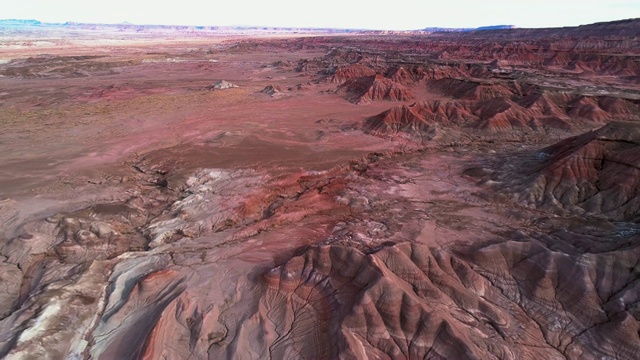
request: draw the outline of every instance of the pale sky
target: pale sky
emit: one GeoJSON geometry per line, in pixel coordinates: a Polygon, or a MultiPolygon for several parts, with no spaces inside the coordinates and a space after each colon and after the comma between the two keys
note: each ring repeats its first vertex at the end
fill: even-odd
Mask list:
{"type": "Polygon", "coordinates": [[[521,27],[545,27],[568,26],[623,19],[640,17],[640,0],[540,0],[530,1],[508,0],[389,0],[385,1],[365,0],[319,0],[315,1],[281,0],[120,0],[0,0],[0,19],[34,19],[46,22],[62,22],[71,21],[82,22],[115,23],[128,22],[136,24],[201,25],[243,25],[297,27],[318,27],[408,30],[430,27],[474,27],[506,24],[521,27]]]}

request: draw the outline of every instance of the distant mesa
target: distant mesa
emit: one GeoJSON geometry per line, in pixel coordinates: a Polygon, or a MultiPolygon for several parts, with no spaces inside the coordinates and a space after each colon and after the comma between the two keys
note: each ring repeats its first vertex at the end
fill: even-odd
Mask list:
{"type": "Polygon", "coordinates": [[[213,83],[213,84],[206,87],[207,90],[223,90],[233,88],[238,88],[238,86],[234,84],[224,80],[220,80],[213,83]]]}
{"type": "MultiPolygon", "coordinates": [[[[614,121],[596,130],[563,140],[549,147],[540,150],[537,157],[540,163],[530,174],[524,186],[519,188],[520,200],[532,206],[563,212],[578,214],[585,213],[604,216],[617,221],[640,221],[640,124],[630,122],[614,121]]],[[[512,180],[515,184],[522,181],[516,177],[512,180]]]]}
{"type": "Polygon", "coordinates": [[[515,29],[518,28],[514,25],[490,25],[492,26],[487,26],[479,27],[474,30],[478,31],[495,30],[515,29]]]}
{"type": "Polygon", "coordinates": [[[468,32],[477,31],[500,30],[509,30],[518,28],[514,25],[492,25],[490,26],[486,26],[474,28],[454,28],[432,27],[428,27],[423,29],[423,31],[428,32],[468,32]]]}
{"type": "Polygon", "coordinates": [[[12,26],[38,26],[42,24],[40,21],[32,19],[0,19],[0,27],[1,25],[12,26]]]}

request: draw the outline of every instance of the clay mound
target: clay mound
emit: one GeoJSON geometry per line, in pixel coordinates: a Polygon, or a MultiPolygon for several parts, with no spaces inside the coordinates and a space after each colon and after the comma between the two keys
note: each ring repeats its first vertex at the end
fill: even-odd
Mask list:
{"type": "Polygon", "coordinates": [[[349,101],[357,104],[368,103],[377,100],[402,101],[410,100],[414,98],[414,94],[407,87],[392,80],[379,75],[362,77],[349,80],[338,88],[338,91],[345,91],[348,95],[349,101]]]}
{"type": "Polygon", "coordinates": [[[614,74],[620,76],[629,76],[640,75],[640,65],[637,60],[633,59],[625,59],[621,60],[614,57],[609,57],[610,61],[607,61],[603,64],[601,72],[605,74],[609,73],[614,74]]]}
{"type": "Polygon", "coordinates": [[[561,114],[555,115],[554,111],[545,111],[534,108],[528,109],[503,98],[495,98],[490,100],[480,101],[442,100],[432,100],[415,103],[409,106],[398,106],[366,119],[363,125],[363,130],[367,133],[380,136],[394,135],[401,131],[414,135],[432,135],[434,127],[467,127],[484,130],[493,133],[523,129],[551,128],[565,130],[570,130],[572,126],[570,120],[566,116],[561,114]]]}
{"type": "Polygon", "coordinates": [[[251,349],[258,354],[268,353],[275,358],[378,358],[493,359],[562,358],[568,354],[597,354],[606,357],[616,354],[627,359],[638,346],[634,341],[637,337],[638,325],[623,303],[616,305],[613,300],[622,298],[618,291],[626,292],[629,304],[635,299],[631,285],[635,276],[624,270],[635,265],[637,253],[594,255],[573,255],[552,251],[532,242],[508,241],[478,248],[458,255],[445,250],[412,243],[388,244],[367,252],[348,246],[314,246],[280,266],[267,271],[262,279],[265,286],[255,311],[240,327],[243,334],[266,334],[270,336],[255,336],[251,349]],[[615,281],[609,281],[615,271],[624,271],[615,281]],[[613,299],[605,304],[602,299],[613,299]]]}
{"type": "Polygon", "coordinates": [[[587,62],[580,60],[575,60],[565,67],[566,70],[574,71],[587,74],[594,74],[595,72],[592,68],[597,67],[597,64],[587,62]]]}
{"type": "Polygon", "coordinates": [[[603,97],[598,100],[598,107],[599,107],[609,114],[613,116],[617,116],[625,118],[629,118],[637,116],[640,111],[639,107],[635,104],[630,101],[624,99],[612,97],[603,97]]]}
{"type": "Polygon", "coordinates": [[[260,93],[266,94],[272,97],[278,97],[284,95],[284,94],[281,88],[277,85],[269,85],[264,88],[264,89],[260,91],[260,93]]]}
{"type": "Polygon", "coordinates": [[[566,131],[572,131],[573,127],[570,121],[566,117],[550,116],[543,116],[545,117],[536,118],[532,119],[530,123],[528,124],[530,127],[535,129],[542,128],[558,129],[566,131]]]}
{"type": "Polygon", "coordinates": [[[417,134],[430,131],[434,122],[429,121],[419,113],[419,106],[414,104],[410,106],[403,105],[393,108],[375,116],[369,118],[365,120],[363,128],[366,133],[372,134],[380,136],[393,135],[399,132],[406,132],[412,134],[417,134]]]}
{"type": "Polygon", "coordinates": [[[213,84],[206,87],[207,90],[223,90],[233,88],[238,88],[238,86],[234,84],[224,80],[220,80],[213,83],[213,84]]]}
{"type": "Polygon", "coordinates": [[[348,80],[356,78],[374,76],[376,75],[376,70],[366,65],[360,64],[348,64],[350,65],[338,66],[332,73],[332,75],[329,79],[330,82],[335,83],[343,83],[348,80]]]}
{"type": "Polygon", "coordinates": [[[401,84],[406,85],[410,84],[414,82],[413,76],[402,67],[398,67],[390,71],[386,78],[388,78],[397,83],[401,84]]]}
{"type": "Polygon", "coordinates": [[[445,95],[456,99],[471,100],[487,100],[500,97],[510,99],[524,95],[523,92],[525,91],[519,83],[515,82],[497,82],[479,81],[464,79],[458,79],[446,78],[444,79],[428,81],[428,87],[445,95]]]}
{"type": "Polygon", "coordinates": [[[490,100],[479,102],[474,109],[474,114],[478,116],[481,121],[476,127],[493,132],[497,132],[514,128],[522,128],[528,126],[534,119],[527,111],[518,105],[510,101],[503,98],[495,98],[490,100]]]}
{"type": "Polygon", "coordinates": [[[306,59],[300,59],[296,64],[294,68],[295,72],[315,72],[320,70],[321,68],[321,64],[317,61],[310,60],[306,59]]]}
{"type": "Polygon", "coordinates": [[[639,220],[640,213],[640,124],[624,122],[612,122],[600,129],[567,139],[540,151],[540,157],[544,159],[534,171],[532,177],[522,191],[521,199],[530,205],[554,210],[580,214],[585,213],[604,216],[616,220],[639,220]]]}
{"type": "Polygon", "coordinates": [[[325,59],[340,63],[347,64],[354,64],[362,62],[366,62],[368,60],[366,55],[360,52],[348,49],[338,48],[333,48],[325,55],[325,59]]]}
{"type": "Polygon", "coordinates": [[[428,81],[435,80],[450,79],[448,80],[457,79],[462,79],[468,77],[468,73],[456,67],[450,66],[433,66],[424,70],[423,78],[428,81]]]}
{"type": "Polygon", "coordinates": [[[414,134],[421,133],[432,133],[435,126],[440,126],[461,125],[469,121],[478,121],[477,117],[471,113],[469,109],[459,102],[434,100],[415,103],[409,106],[406,105],[395,107],[365,120],[363,128],[366,133],[382,136],[396,134],[401,131],[414,134]]]}
{"type": "Polygon", "coordinates": [[[574,118],[580,118],[596,122],[602,122],[610,118],[609,114],[598,106],[596,99],[583,96],[577,99],[568,105],[569,107],[568,115],[574,118]]]}
{"type": "MultiPolygon", "coordinates": [[[[426,247],[406,243],[381,249],[377,253],[368,254],[351,247],[335,246],[314,247],[301,256],[294,257],[285,264],[268,272],[264,278],[268,288],[260,301],[260,312],[244,325],[244,330],[251,332],[282,334],[276,342],[257,345],[267,347],[274,358],[421,358],[492,358],[491,349],[500,353],[508,350],[508,343],[493,334],[508,332],[518,326],[535,328],[531,320],[521,323],[515,319],[523,317],[522,310],[515,310],[512,315],[476,294],[473,289],[488,288],[488,281],[476,274],[466,265],[446,253],[432,252],[426,247]],[[483,320],[495,324],[495,328],[482,326],[460,308],[474,314],[482,314],[483,320]]],[[[544,344],[540,332],[536,331],[531,337],[544,344]]],[[[496,289],[488,289],[486,296],[500,296],[496,289]]],[[[541,350],[540,354],[550,355],[549,350],[541,350]]],[[[532,355],[527,349],[520,356],[532,355]]]]}
{"type": "Polygon", "coordinates": [[[598,123],[609,120],[613,118],[633,120],[637,118],[638,111],[638,107],[633,101],[609,96],[596,97],[578,96],[562,93],[534,92],[521,98],[515,102],[528,110],[531,115],[538,117],[556,117],[565,120],[572,118],[574,122],[581,122],[585,120],[598,123]]]}
{"type": "MultiPolygon", "coordinates": [[[[534,130],[551,129],[566,131],[591,123],[600,124],[613,119],[624,120],[638,120],[639,107],[636,101],[608,96],[588,96],[542,90],[534,86],[511,81],[502,81],[496,83],[451,79],[428,82],[456,99],[441,101],[426,101],[407,106],[394,108],[369,118],[364,122],[364,131],[371,134],[384,136],[402,131],[417,135],[422,131],[432,132],[434,123],[444,127],[461,126],[484,130],[492,133],[509,132],[530,129],[534,130]]],[[[356,103],[379,97],[385,91],[369,85],[373,78],[363,78],[345,83],[344,87],[353,94],[351,100],[356,103]]],[[[392,80],[376,76],[376,80],[383,84],[392,80]]]]}
{"type": "Polygon", "coordinates": [[[566,116],[564,108],[566,101],[562,95],[548,93],[546,92],[534,92],[517,100],[519,105],[540,116],[549,116],[562,117],[566,116]]]}

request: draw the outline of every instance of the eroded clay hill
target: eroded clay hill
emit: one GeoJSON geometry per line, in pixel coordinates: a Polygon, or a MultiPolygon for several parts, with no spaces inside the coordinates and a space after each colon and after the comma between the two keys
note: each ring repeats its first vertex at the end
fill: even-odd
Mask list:
{"type": "Polygon", "coordinates": [[[259,302],[260,311],[243,323],[243,332],[280,335],[254,343],[253,355],[268,351],[273,356],[281,358],[464,358],[577,358],[590,354],[628,358],[637,350],[638,319],[624,310],[625,305],[609,300],[618,291],[637,299],[631,290],[623,288],[634,282],[637,274],[619,277],[616,272],[634,269],[639,251],[590,256],[579,261],[577,257],[550,251],[543,246],[513,241],[477,248],[474,252],[460,256],[428,246],[407,243],[393,244],[368,252],[342,246],[316,246],[264,275],[267,286],[259,302]],[[621,342],[611,340],[609,330],[621,337],[621,342]],[[550,328],[549,324],[558,324],[559,328],[550,328]]]}
{"type": "MultiPolygon", "coordinates": [[[[398,36],[385,38],[373,36],[363,36],[357,39],[347,37],[330,39],[320,38],[298,40],[297,46],[342,46],[349,49],[357,48],[361,50],[361,56],[374,55],[368,58],[375,62],[375,55],[386,51],[410,55],[412,60],[419,58],[427,58],[446,63],[459,62],[462,58],[472,63],[483,62],[489,63],[498,60],[497,64],[506,69],[517,67],[539,70],[545,69],[557,74],[568,73],[580,76],[608,75],[620,77],[622,83],[637,82],[640,70],[637,60],[639,27],[640,19],[630,19],[622,21],[588,25],[571,28],[498,30],[461,33],[450,32],[434,33],[428,35],[398,36]],[[387,40],[393,38],[393,42],[387,40]]],[[[347,59],[355,63],[360,59],[352,57],[347,59]]]]}
{"type": "Polygon", "coordinates": [[[513,174],[515,183],[524,182],[519,188],[520,201],[528,205],[549,209],[559,212],[567,212],[581,214],[585,213],[621,221],[637,221],[640,211],[640,123],[612,122],[602,128],[574,137],[569,138],[551,146],[540,150],[536,153],[539,163],[532,167],[530,171],[523,170],[521,174],[513,174]]]}
{"type": "Polygon", "coordinates": [[[405,86],[391,79],[386,78],[381,75],[376,75],[372,76],[354,78],[347,81],[338,88],[338,91],[345,91],[349,100],[354,103],[359,104],[368,103],[375,100],[405,101],[414,99],[414,94],[405,86]]]}
{"type": "Polygon", "coordinates": [[[568,131],[574,127],[582,128],[586,125],[596,125],[615,119],[637,120],[640,113],[636,102],[623,99],[606,97],[588,97],[580,95],[541,93],[534,93],[519,97],[498,95],[492,98],[488,96],[483,100],[430,100],[396,107],[366,119],[363,125],[365,131],[373,134],[385,136],[396,135],[401,131],[412,137],[427,135],[432,127],[467,127],[497,133],[509,131],[556,129],[568,131]]]}
{"type": "MultiPolygon", "coordinates": [[[[400,135],[406,138],[423,140],[433,138],[433,127],[466,127],[493,133],[516,132],[520,133],[558,131],[579,131],[614,120],[639,120],[640,89],[633,78],[639,75],[637,67],[637,54],[633,48],[625,47],[635,41],[621,34],[617,24],[611,24],[611,30],[602,25],[597,27],[611,44],[595,43],[591,46],[584,45],[584,38],[577,37],[566,39],[574,45],[546,44],[538,32],[525,30],[506,33],[519,39],[504,44],[498,51],[496,40],[491,38],[492,32],[469,35],[436,34],[434,43],[424,43],[425,49],[420,48],[421,40],[416,38],[415,49],[404,48],[405,43],[398,39],[398,52],[384,53],[387,44],[365,37],[360,46],[340,50],[333,48],[322,57],[300,60],[296,70],[313,77],[315,83],[337,83],[336,92],[346,94],[345,99],[356,104],[367,104],[373,101],[388,100],[405,103],[377,115],[372,114],[361,126],[365,132],[381,136],[400,135]],[[583,60],[570,60],[577,52],[583,60]]],[[[319,45],[320,39],[309,39],[304,42],[319,45]]],[[[577,34],[571,29],[565,29],[566,33],[577,34]]],[[[508,36],[500,30],[495,35],[508,36]]],[[[629,24],[621,23],[629,31],[629,24]]]]}

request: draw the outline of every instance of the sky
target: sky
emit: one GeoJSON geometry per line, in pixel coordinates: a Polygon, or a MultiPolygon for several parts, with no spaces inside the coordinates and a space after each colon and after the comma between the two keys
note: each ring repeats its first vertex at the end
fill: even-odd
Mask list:
{"type": "Polygon", "coordinates": [[[539,0],[531,1],[509,0],[399,0],[378,1],[374,0],[320,0],[314,1],[292,0],[88,0],[0,0],[0,19],[33,19],[45,22],[63,22],[118,23],[184,25],[210,25],[219,26],[242,25],[293,27],[319,27],[394,30],[410,30],[431,27],[475,27],[491,25],[515,25],[519,27],[547,27],[572,26],[597,22],[640,17],[640,0],[539,0]]]}

